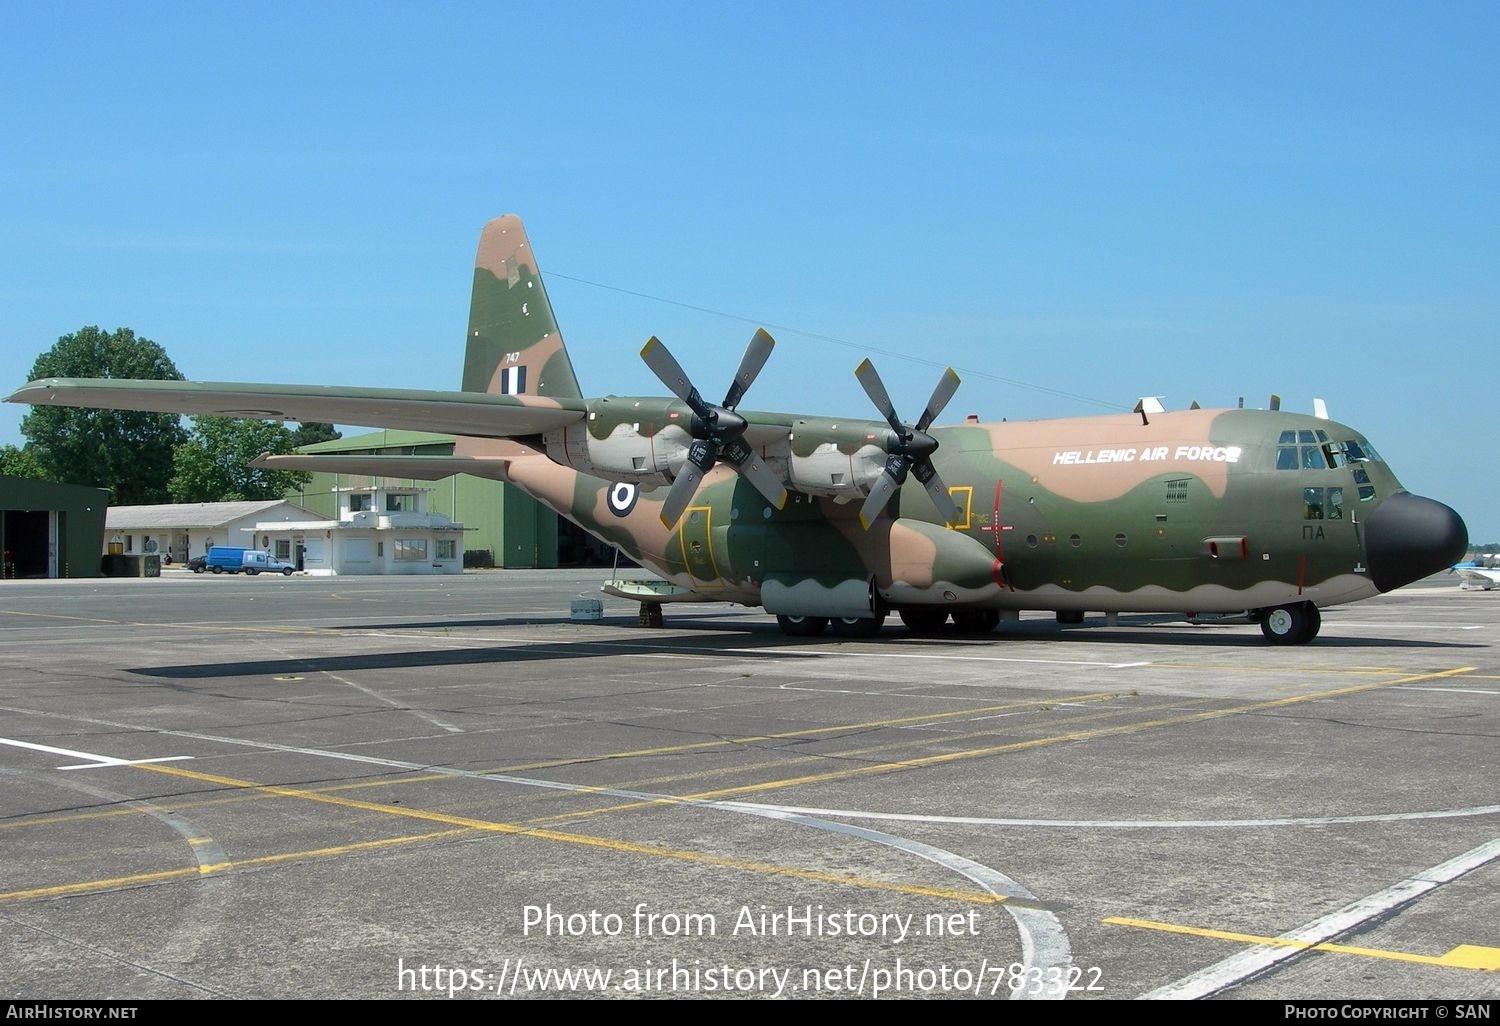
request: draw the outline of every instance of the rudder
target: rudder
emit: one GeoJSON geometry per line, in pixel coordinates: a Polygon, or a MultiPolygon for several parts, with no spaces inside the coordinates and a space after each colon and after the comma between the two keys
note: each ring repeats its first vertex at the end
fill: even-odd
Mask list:
{"type": "Polygon", "coordinates": [[[541,275],[520,219],[515,215],[505,215],[487,223],[482,232],[476,259],[462,386],[462,391],[558,398],[581,398],[581,391],[543,286],[541,275]]]}

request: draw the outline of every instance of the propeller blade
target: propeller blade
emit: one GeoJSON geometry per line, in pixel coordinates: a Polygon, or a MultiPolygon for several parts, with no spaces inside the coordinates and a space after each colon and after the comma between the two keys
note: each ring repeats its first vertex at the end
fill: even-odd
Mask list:
{"type": "Polygon", "coordinates": [[[774,339],[763,329],[758,329],[747,348],[735,377],[722,405],[729,410],[734,410],[764,366],[775,345],[774,339]]]}
{"type": "Polygon", "coordinates": [[[660,515],[661,520],[668,529],[675,527],[694,496],[705,472],[691,462],[685,462],[675,480],[663,505],[660,515]]]}
{"type": "Polygon", "coordinates": [[[916,431],[925,432],[935,418],[939,416],[953,396],[961,382],[951,367],[945,370],[920,418],[915,426],[916,431]]]}
{"type": "Polygon", "coordinates": [[[887,469],[879,478],[871,490],[859,514],[860,523],[865,530],[869,530],[871,526],[881,514],[898,487],[900,482],[887,469]]]}
{"type": "Polygon", "coordinates": [[[957,517],[957,508],[946,486],[931,463],[925,459],[916,465],[913,472],[925,488],[946,525],[954,523],[957,517]]]}
{"type": "Polygon", "coordinates": [[[759,454],[741,441],[726,448],[722,454],[724,461],[734,466],[737,472],[754,487],[778,510],[784,508],[788,494],[781,480],[766,464],[759,454]]]}
{"type": "Polygon", "coordinates": [[[896,433],[903,438],[907,433],[907,429],[899,420],[883,383],[871,360],[867,358],[856,368],[855,375],[871,400],[896,433]]]}
{"type": "Polygon", "coordinates": [[[707,421],[711,412],[680,365],[661,341],[654,336],[647,341],[640,354],[644,362],[669,389],[675,395],[689,405],[695,414],[707,421]]]}

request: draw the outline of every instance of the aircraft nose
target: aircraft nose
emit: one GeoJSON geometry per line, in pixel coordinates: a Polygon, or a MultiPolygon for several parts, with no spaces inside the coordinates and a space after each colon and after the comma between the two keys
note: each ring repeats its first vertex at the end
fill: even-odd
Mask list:
{"type": "Polygon", "coordinates": [[[1449,567],[1463,558],[1469,545],[1466,525],[1458,513],[1443,503],[1406,492],[1398,492],[1385,499],[1367,518],[1365,530],[1366,552],[1371,581],[1382,592],[1388,592],[1449,567]]]}

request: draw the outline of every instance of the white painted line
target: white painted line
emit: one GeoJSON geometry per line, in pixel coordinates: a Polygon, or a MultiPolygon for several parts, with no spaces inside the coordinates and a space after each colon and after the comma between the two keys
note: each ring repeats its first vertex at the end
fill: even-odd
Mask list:
{"type": "Polygon", "coordinates": [[[833,819],[893,821],[978,826],[1109,829],[1203,829],[1325,826],[1371,823],[1401,822],[1500,815],[1500,804],[1457,809],[1346,816],[1222,820],[1073,820],[954,816],[908,813],[885,813],[856,810],[790,806],[742,802],[723,802],[733,805],[799,815],[808,815],[833,819]]]}
{"type": "Polygon", "coordinates": [[[0,744],[58,755],[87,760],[91,760],[84,764],[55,767],[60,770],[87,769],[189,760],[191,756],[151,758],[153,759],[127,760],[11,739],[0,738],[0,744]]]}
{"type": "Polygon", "coordinates": [[[1400,686],[1394,690],[1401,690],[1426,691],[1442,693],[1455,693],[1489,695],[1500,695],[1500,691],[1494,690],[1454,688],[1400,686]]]}
{"type": "Polygon", "coordinates": [[[428,713],[397,701],[374,690],[334,673],[324,670],[317,670],[317,672],[381,702],[391,707],[411,714],[450,733],[462,733],[463,729],[448,723],[428,713]]]}
{"type": "Polygon", "coordinates": [[[1486,625],[1462,625],[1400,622],[1350,622],[1339,620],[1335,622],[1339,628],[1348,627],[1383,629],[1396,627],[1429,630],[1460,630],[1469,631],[1486,629],[1486,625]]]}
{"type": "Polygon", "coordinates": [[[1384,890],[1357,900],[1336,911],[1277,937],[1294,945],[1289,947],[1257,945],[1175,982],[1142,995],[1142,999],[1189,1000],[1210,997],[1282,962],[1305,954],[1308,946],[1328,942],[1421,897],[1432,890],[1500,857],[1500,837],[1384,890]]]}

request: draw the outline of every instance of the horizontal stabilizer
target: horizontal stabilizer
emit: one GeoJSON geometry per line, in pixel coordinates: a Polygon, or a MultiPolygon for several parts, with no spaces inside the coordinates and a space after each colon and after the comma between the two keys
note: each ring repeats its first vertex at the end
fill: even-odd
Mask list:
{"type": "Polygon", "coordinates": [[[508,459],[482,457],[330,454],[320,455],[288,454],[284,455],[263,454],[250,462],[251,467],[281,470],[334,473],[434,481],[460,473],[497,480],[507,480],[508,459]]]}
{"type": "Polygon", "coordinates": [[[44,406],[84,407],[298,422],[312,422],[436,432],[496,438],[537,434],[582,420],[585,415],[584,401],[483,393],[325,386],[118,379],[50,378],[31,382],[5,400],[44,406]]]}
{"type": "Polygon", "coordinates": [[[611,596],[635,601],[661,603],[672,602],[696,602],[715,601],[712,598],[687,588],[663,580],[637,580],[615,579],[605,582],[601,587],[601,591],[611,596]]]}

